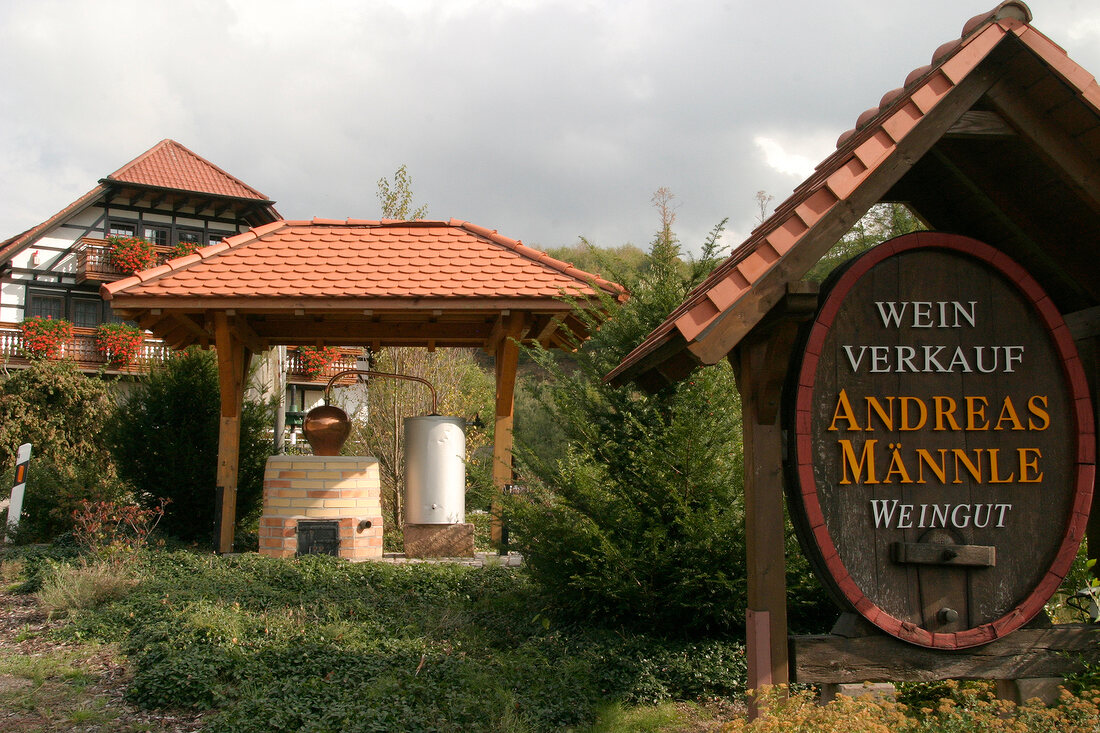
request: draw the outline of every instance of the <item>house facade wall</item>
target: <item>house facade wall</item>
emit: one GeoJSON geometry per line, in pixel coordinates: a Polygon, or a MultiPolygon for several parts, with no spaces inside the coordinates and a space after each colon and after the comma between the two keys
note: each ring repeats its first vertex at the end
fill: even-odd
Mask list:
{"type": "Polygon", "coordinates": [[[122,233],[132,231],[140,236],[150,234],[158,238],[157,244],[172,246],[182,239],[208,244],[249,229],[249,224],[242,219],[218,217],[206,211],[174,212],[168,209],[137,205],[113,205],[101,200],[68,216],[28,243],[12,256],[9,268],[0,280],[0,322],[17,323],[26,317],[37,314],[35,298],[60,298],[61,317],[82,325],[98,325],[90,322],[98,309],[97,322],[114,320],[110,310],[98,294],[100,282],[95,280],[79,282],[77,247],[83,237],[103,239],[115,231],[122,233]]]}

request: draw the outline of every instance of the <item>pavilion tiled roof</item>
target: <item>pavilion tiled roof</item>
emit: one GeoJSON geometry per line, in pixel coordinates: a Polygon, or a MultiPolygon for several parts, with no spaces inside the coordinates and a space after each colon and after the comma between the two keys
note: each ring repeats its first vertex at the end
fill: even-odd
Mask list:
{"type": "Polygon", "coordinates": [[[307,299],[311,298],[388,299],[555,298],[566,292],[578,297],[594,297],[599,290],[617,297],[625,296],[622,286],[577,269],[526,245],[465,221],[316,220],[308,221],[278,221],[246,232],[125,279],[102,286],[103,297],[187,299],[307,299]]]}
{"type": "Polygon", "coordinates": [[[824,160],[800,186],[639,345],[605,378],[616,385],[632,379],[653,386],[680,378],[698,364],[710,364],[722,359],[782,296],[785,284],[802,276],[815,261],[798,250],[812,237],[816,249],[825,238],[834,243],[874,202],[855,201],[854,194],[877,174],[880,181],[914,163],[898,150],[927,121],[935,126],[953,123],[958,116],[936,115],[941,104],[1008,38],[1016,39],[1034,54],[1093,111],[1100,109],[1100,89],[1092,75],[1073,62],[1063,49],[1030,25],[1031,12],[1023,2],[1009,1],[965,23],[961,37],[937,48],[930,64],[910,72],[903,87],[884,94],[879,105],[860,114],[855,128],[839,136],[836,152],[824,160]]]}
{"type": "Polygon", "coordinates": [[[211,195],[271,202],[265,195],[173,140],[167,138],[105,178],[108,181],[195,192],[211,195]]]}

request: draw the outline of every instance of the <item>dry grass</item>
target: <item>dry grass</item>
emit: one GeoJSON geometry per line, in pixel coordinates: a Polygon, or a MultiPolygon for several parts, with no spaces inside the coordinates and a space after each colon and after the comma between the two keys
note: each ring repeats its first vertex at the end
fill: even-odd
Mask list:
{"type": "Polygon", "coordinates": [[[42,580],[41,589],[36,595],[43,608],[51,614],[67,614],[73,611],[94,608],[103,603],[124,597],[137,582],[127,569],[116,564],[89,562],[82,560],[75,564],[51,563],[42,580]]]}

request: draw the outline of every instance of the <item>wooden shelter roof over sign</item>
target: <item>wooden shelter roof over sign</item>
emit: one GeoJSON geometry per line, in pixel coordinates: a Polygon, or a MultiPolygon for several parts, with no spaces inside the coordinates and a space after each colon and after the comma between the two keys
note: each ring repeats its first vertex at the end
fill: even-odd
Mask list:
{"type": "Polygon", "coordinates": [[[598,307],[600,293],[614,297],[626,297],[621,287],[492,231],[463,221],[314,220],[310,221],[277,221],[103,287],[101,291],[116,312],[138,321],[176,347],[214,341],[209,313],[213,310],[232,310],[254,352],[273,344],[329,344],[375,346],[490,346],[500,337],[502,316],[514,311],[527,314],[520,339],[557,347],[567,342],[562,326],[583,337],[587,330],[561,298],[563,294],[598,307]]]}
{"type": "Polygon", "coordinates": [[[967,22],[960,37],[935,50],[931,64],[912,71],[901,88],[886,93],[878,106],[861,114],[854,129],[841,135],[836,150],[766,221],[606,378],[616,384],[633,381],[650,390],[682,378],[698,365],[721,361],[783,297],[790,282],[800,278],[877,202],[903,202],[931,228],[965,234],[990,244],[1023,265],[1046,290],[1070,323],[1078,313],[1093,316],[1100,298],[1100,116],[1100,88],[1093,76],[1070,59],[1065,51],[1031,25],[1032,14],[1024,3],[1011,1],[967,22]]]}

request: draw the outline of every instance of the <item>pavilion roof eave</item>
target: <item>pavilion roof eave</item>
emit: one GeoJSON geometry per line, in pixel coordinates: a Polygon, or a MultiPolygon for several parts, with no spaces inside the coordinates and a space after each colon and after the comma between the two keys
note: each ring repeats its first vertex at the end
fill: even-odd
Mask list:
{"type": "Polygon", "coordinates": [[[303,311],[319,313],[377,311],[445,311],[456,314],[466,313],[481,314],[513,310],[540,312],[566,312],[575,307],[568,301],[557,298],[387,298],[272,298],[234,297],[168,298],[160,296],[110,296],[108,292],[101,291],[116,311],[134,311],[154,309],[178,311],[191,313],[207,311],[232,309],[242,313],[273,313],[303,311]]]}
{"type": "Polygon", "coordinates": [[[188,302],[183,298],[142,298],[144,307],[124,298],[112,305],[118,314],[137,323],[176,349],[198,344],[206,347],[214,342],[214,322],[216,314],[225,314],[232,330],[256,352],[275,345],[311,345],[383,347],[394,346],[495,348],[511,318],[519,317],[521,326],[513,337],[520,342],[570,350],[589,335],[590,323],[576,314],[571,303],[553,299],[514,298],[510,299],[471,299],[458,306],[452,301],[445,308],[442,299],[419,299],[414,308],[409,299],[334,299],[324,302],[281,299],[265,303],[244,299],[224,299],[216,301],[188,302]]]}

